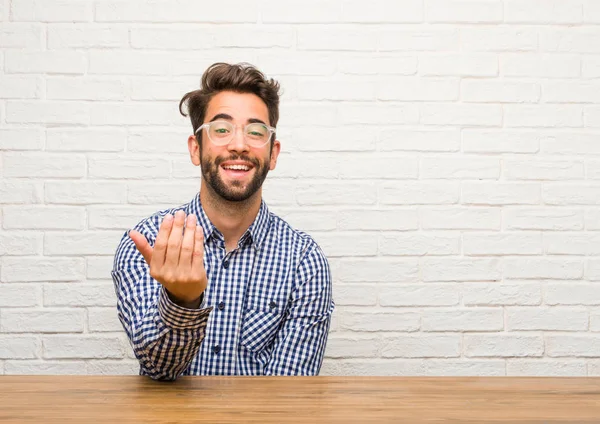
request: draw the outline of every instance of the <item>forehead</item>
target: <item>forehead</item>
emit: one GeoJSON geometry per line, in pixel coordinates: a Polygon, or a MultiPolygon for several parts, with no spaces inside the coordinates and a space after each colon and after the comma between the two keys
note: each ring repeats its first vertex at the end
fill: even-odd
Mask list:
{"type": "Polygon", "coordinates": [[[206,112],[204,122],[210,121],[212,117],[220,113],[224,113],[233,117],[235,121],[245,122],[252,118],[261,120],[270,125],[269,118],[268,109],[265,103],[257,96],[251,93],[240,93],[229,91],[224,91],[217,94],[209,101],[206,112]]]}

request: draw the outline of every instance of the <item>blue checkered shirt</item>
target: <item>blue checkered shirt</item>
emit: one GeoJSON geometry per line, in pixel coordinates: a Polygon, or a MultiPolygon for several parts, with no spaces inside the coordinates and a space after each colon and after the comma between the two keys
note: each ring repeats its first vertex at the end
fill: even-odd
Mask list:
{"type": "Polygon", "coordinates": [[[195,215],[205,234],[204,264],[209,281],[199,309],[193,310],[180,307],[171,301],[165,289],[149,275],[149,267],[126,232],[117,248],[112,275],[117,296],[118,316],[131,342],[134,352],[140,363],[140,374],[157,379],[174,380],[180,375],[317,375],[321,367],[334,305],[329,265],[322,251],[311,237],[290,227],[284,220],[269,212],[264,201],[254,222],[240,239],[235,250],[226,253],[224,237],[209,221],[197,195],[191,202],[177,208],[161,211],[142,221],[135,227],[153,246],[162,220],[167,213],[173,214],[178,210],[195,215]]]}

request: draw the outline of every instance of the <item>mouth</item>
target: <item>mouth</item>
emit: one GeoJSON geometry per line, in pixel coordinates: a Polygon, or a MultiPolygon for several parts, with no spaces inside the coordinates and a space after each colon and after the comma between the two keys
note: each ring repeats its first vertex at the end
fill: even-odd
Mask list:
{"type": "Polygon", "coordinates": [[[242,178],[250,174],[250,173],[254,167],[251,163],[245,162],[233,162],[225,162],[220,165],[220,167],[224,172],[228,176],[232,178],[242,178]]]}

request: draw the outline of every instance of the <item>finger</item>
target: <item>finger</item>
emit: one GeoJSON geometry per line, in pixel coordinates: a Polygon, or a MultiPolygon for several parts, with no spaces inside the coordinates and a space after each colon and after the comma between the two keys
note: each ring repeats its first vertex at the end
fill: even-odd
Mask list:
{"type": "Polygon", "coordinates": [[[186,215],[184,211],[180,210],[175,213],[172,230],[168,240],[164,266],[171,268],[173,270],[177,267],[179,260],[183,229],[186,215]]]}
{"type": "Polygon", "coordinates": [[[150,265],[152,258],[153,250],[144,235],[139,232],[135,230],[131,230],[129,233],[129,237],[131,238],[139,252],[141,253],[148,265],[150,265]]]}
{"type": "Polygon", "coordinates": [[[197,226],[195,233],[194,247],[192,259],[192,275],[194,275],[196,279],[204,277],[205,273],[203,258],[204,254],[204,237],[203,230],[201,226],[197,226]]]}
{"type": "Polygon", "coordinates": [[[196,229],[196,216],[191,214],[187,217],[186,221],[185,232],[183,238],[181,247],[181,251],[179,259],[179,266],[182,267],[188,271],[191,267],[192,263],[192,256],[194,248],[194,236],[196,229]]]}
{"type": "Polygon", "coordinates": [[[167,214],[163,219],[155,243],[152,260],[153,260],[152,266],[156,267],[156,269],[161,269],[164,264],[167,247],[168,240],[170,235],[173,224],[173,217],[171,214],[167,214]]]}

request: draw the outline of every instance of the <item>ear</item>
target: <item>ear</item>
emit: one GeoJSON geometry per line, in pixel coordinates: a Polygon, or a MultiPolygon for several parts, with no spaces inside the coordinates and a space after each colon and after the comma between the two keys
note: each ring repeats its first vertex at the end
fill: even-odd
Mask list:
{"type": "Polygon", "coordinates": [[[275,140],[273,143],[272,151],[271,152],[269,169],[273,171],[276,167],[277,159],[279,155],[281,148],[281,144],[279,140],[275,140]]]}
{"type": "Polygon", "coordinates": [[[200,164],[200,148],[198,143],[199,143],[195,136],[191,134],[188,138],[188,148],[190,156],[190,158],[192,162],[195,166],[199,166],[200,164]]]}

